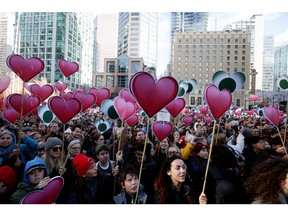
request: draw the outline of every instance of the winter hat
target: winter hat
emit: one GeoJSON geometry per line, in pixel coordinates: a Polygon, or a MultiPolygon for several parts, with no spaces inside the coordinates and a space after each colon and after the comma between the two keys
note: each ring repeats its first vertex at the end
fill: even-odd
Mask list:
{"type": "Polygon", "coordinates": [[[28,161],[25,166],[24,171],[23,179],[24,183],[30,185],[28,184],[32,184],[31,183],[29,179],[28,174],[32,171],[36,169],[44,169],[44,177],[46,177],[48,173],[48,170],[45,163],[42,159],[38,158],[35,158],[35,159],[28,161]]]}
{"type": "Polygon", "coordinates": [[[72,132],[73,131],[69,128],[67,128],[64,132],[65,135],[66,133],[71,134],[72,132]]]}
{"type": "Polygon", "coordinates": [[[68,150],[74,146],[72,145],[79,144],[81,143],[79,139],[75,139],[71,141],[67,147],[67,151],[68,150]]]}
{"type": "Polygon", "coordinates": [[[202,149],[206,149],[209,150],[209,146],[205,144],[196,144],[193,151],[196,156],[202,149]]]}
{"type": "Polygon", "coordinates": [[[0,131],[0,137],[1,137],[5,134],[10,134],[13,138],[12,132],[8,131],[10,130],[5,129],[5,130],[0,131]]]}
{"type": "Polygon", "coordinates": [[[16,173],[13,168],[12,168],[9,166],[2,166],[4,167],[0,167],[0,182],[3,182],[5,186],[6,186],[8,191],[9,191],[14,188],[14,187],[16,184],[17,178],[16,173]]]}
{"type": "Polygon", "coordinates": [[[95,160],[94,159],[87,156],[83,154],[79,154],[75,156],[73,160],[73,164],[75,167],[76,171],[79,176],[81,176],[85,175],[87,171],[94,162],[95,164],[95,160]]]}
{"type": "Polygon", "coordinates": [[[45,143],[45,151],[47,151],[56,145],[63,145],[63,142],[57,137],[49,137],[45,143]]]}

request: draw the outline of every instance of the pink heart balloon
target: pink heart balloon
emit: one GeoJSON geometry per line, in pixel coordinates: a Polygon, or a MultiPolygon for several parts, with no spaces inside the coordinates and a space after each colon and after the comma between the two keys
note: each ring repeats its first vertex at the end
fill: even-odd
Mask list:
{"type": "Polygon", "coordinates": [[[24,82],[27,82],[34,77],[40,73],[44,68],[44,63],[40,58],[34,57],[30,58],[26,61],[21,55],[13,54],[7,58],[8,65],[12,71],[18,75],[24,82]]]}
{"type": "Polygon", "coordinates": [[[150,73],[144,72],[138,72],[130,78],[130,83],[129,88],[131,93],[141,107],[144,111],[150,118],[176,98],[179,89],[178,82],[172,77],[163,77],[156,82],[150,73]]]}
{"type": "Polygon", "coordinates": [[[41,87],[37,84],[33,84],[29,87],[29,91],[33,94],[37,96],[43,101],[45,101],[48,97],[52,95],[54,91],[54,88],[49,84],[44,85],[41,87]]]}
{"type": "Polygon", "coordinates": [[[66,92],[68,93],[62,92],[60,92],[60,97],[61,97],[66,101],[73,97],[73,93],[71,92],[66,92]]]}
{"type": "Polygon", "coordinates": [[[56,89],[60,92],[64,91],[67,87],[67,84],[60,81],[57,81],[55,84],[56,89]]]}
{"type": "Polygon", "coordinates": [[[136,112],[136,106],[131,102],[129,102],[125,101],[125,99],[119,96],[118,96],[113,100],[115,109],[117,112],[122,121],[124,121],[126,120],[136,112]]]}
{"type": "Polygon", "coordinates": [[[173,130],[173,125],[169,122],[162,123],[158,121],[156,121],[152,123],[151,128],[154,134],[160,142],[165,138],[169,136],[173,130]]]}
{"type": "Polygon", "coordinates": [[[3,117],[8,121],[11,123],[15,123],[17,119],[20,119],[20,114],[13,109],[9,107],[7,108],[5,108],[2,112],[3,117]]]}
{"type": "Polygon", "coordinates": [[[80,112],[81,112],[82,106],[81,102],[77,99],[75,98],[71,98],[66,101],[62,98],[59,96],[52,96],[48,101],[48,106],[50,110],[54,113],[63,124],[65,124],[69,121],[80,112]]]}
{"type": "Polygon", "coordinates": [[[284,121],[284,116],[279,116],[279,122],[283,123],[284,121]]]}
{"type": "Polygon", "coordinates": [[[281,110],[278,110],[279,116],[283,116],[284,114],[285,113],[281,110]]]}
{"type": "Polygon", "coordinates": [[[81,88],[75,88],[73,91],[73,93],[80,92],[85,93],[85,89],[81,88]]]}
{"type": "Polygon", "coordinates": [[[64,180],[62,177],[58,176],[54,177],[48,182],[48,183],[43,190],[39,190],[33,191],[29,193],[21,200],[21,204],[51,204],[55,203],[56,200],[64,184],[64,180]]]}
{"type": "Polygon", "coordinates": [[[6,90],[9,86],[11,80],[9,76],[5,76],[1,79],[0,80],[0,94],[6,90]]]}
{"type": "Polygon", "coordinates": [[[224,89],[220,92],[218,88],[214,85],[211,85],[211,84],[206,87],[204,92],[207,105],[209,108],[211,113],[215,119],[216,121],[230,108],[232,101],[232,96],[229,90],[224,89]]]}
{"type": "Polygon", "coordinates": [[[97,88],[91,87],[93,88],[90,88],[88,92],[94,94],[97,100],[96,99],[96,104],[97,106],[101,106],[101,103],[105,100],[110,98],[111,94],[110,90],[107,88],[106,87],[102,88],[99,91],[97,88]]]}
{"type": "Polygon", "coordinates": [[[135,99],[134,98],[128,89],[121,89],[119,93],[119,97],[120,96],[126,100],[124,101],[130,101],[128,102],[136,103],[135,99]]]}
{"type": "Polygon", "coordinates": [[[204,115],[208,114],[208,107],[201,107],[200,110],[200,112],[204,115]]]}
{"type": "Polygon", "coordinates": [[[21,115],[21,106],[22,108],[22,116],[24,116],[35,109],[40,105],[41,101],[41,100],[38,96],[32,95],[30,95],[26,97],[22,95],[14,93],[14,94],[9,95],[6,99],[7,104],[11,107],[17,112],[21,115]],[[22,106],[23,104],[23,108],[22,106]]]}
{"type": "Polygon", "coordinates": [[[138,115],[136,114],[134,114],[128,118],[125,122],[131,127],[132,127],[137,123],[138,119],[138,115]]]}
{"type": "Polygon", "coordinates": [[[82,112],[86,111],[86,110],[94,105],[96,101],[96,97],[92,94],[91,93],[85,94],[84,93],[80,91],[76,91],[73,95],[73,97],[78,99],[81,102],[82,106],[82,112]]]}
{"type": "Polygon", "coordinates": [[[183,122],[186,126],[190,126],[193,122],[193,117],[187,116],[185,118],[184,116],[182,120],[183,122]]]}
{"type": "Polygon", "coordinates": [[[210,117],[205,117],[204,120],[207,124],[210,124],[212,120],[210,117]]]}
{"type": "Polygon", "coordinates": [[[259,97],[258,95],[250,95],[249,97],[252,101],[256,101],[259,97]]]}
{"type": "Polygon", "coordinates": [[[278,110],[274,107],[270,106],[272,107],[264,107],[263,110],[265,117],[277,128],[278,128],[279,122],[279,115],[278,110]]]}
{"type": "Polygon", "coordinates": [[[166,106],[166,109],[175,119],[176,117],[181,111],[185,106],[185,100],[182,98],[178,98],[176,99],[171,102],[166,106]]]}
{"type": "Polygon", "coordinates": [[[59,60],[58,65],[59,68],[63,74],[67,77],[77,72],[79,68],[79,65],[75,62],[69,62],[63,59],[61,60],[59,60]]]}

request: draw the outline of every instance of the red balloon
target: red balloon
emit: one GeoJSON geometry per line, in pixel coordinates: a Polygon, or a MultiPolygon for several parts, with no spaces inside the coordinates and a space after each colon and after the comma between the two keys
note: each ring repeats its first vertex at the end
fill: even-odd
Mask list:
{"type": "Polygon", "coordinates": [[[166,109],[175,119],[176,117],[181,111],[185,106],[185,100],[182,98],[178,98],[176,99],[171,102],[166,106],[166,109]]]}
{"type": "Polygon", "coordinates": [[[37,84],[33,84],[29,87],[29,91],[33,94],[41,98],[42,101],[45,101],[48,97],[52,95],[54,91],[54,88],[49,84],[43,85],[42,87],[37,84]]]}
{"type": "Polygon", "coordinates": [[[162,123],[158,121],[154,121],[156,122],[152,123],[151,127],[153,132],[157,138],[160,142],[165,138],[169,136],[173,130],[173,125],[169,122],[162,123]]]}
{"type": "Polygon", "coordinates": [[[115,109],[117,112],[122,121],[124,121],[128,119],[130,117],[136,112],[136,108],[137,108],[134,103],[127,101],[125,101],[125,99],[119,96],[118,96],[113,100],[115,109]]]}
{"type": "Polygon", "coordinates": [[[61,60],[59,60],[58,65],[59,68],[63,74],[67,77],[73,74],[78,71],[79,67],[79,65],[75,62],[69,62],[63,59],[61,60]]]}
{"type": "Polygon", "coordinates": [[[97,88],[91,87],[93,88],[90,88],[88,92],[94,94],[96,98],[96,105],[101,106],[102,102],[105,100],[110,98],[111,94],[110,90],[107,88],[106,87],[102,88],[99,91],[97,88]]]}
{"type": "Polygon", "coordinates": [[[9,76],[5,76],[1,79],[0,80],[0,94],[6,90],[9,86],[11,80],[9,76]]]}

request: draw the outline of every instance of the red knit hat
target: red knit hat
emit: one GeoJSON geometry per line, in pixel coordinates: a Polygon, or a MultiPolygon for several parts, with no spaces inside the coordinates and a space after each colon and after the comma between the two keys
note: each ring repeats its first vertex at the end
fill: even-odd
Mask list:
{"type": "Polygon", "coordinates": [[[87,156],[83,154],[78,154],[78,155],[74,157],[73,162],[74,165],[77,173],[80,177],[81,176],[85,175],[87,171],[94,162],[95,164],[95,160],[94,159],[87,156]]]}
{"type": "Polygon", "coordinates": [[[14,188],[15,184],[16,186],[17,177],[15,172],[14,169],[9,166],[4,166],[0,168],[0,182],[3,182],[5,186],[6,186],[8,191],[9,191],[14,188]]]}
{"type": "Polygon", "coordinates": [[[209,150],[209,145],[203,144],[196,144],[193,150],[194,154],[197,155],[202,149],[206,149],[209,150]]]}

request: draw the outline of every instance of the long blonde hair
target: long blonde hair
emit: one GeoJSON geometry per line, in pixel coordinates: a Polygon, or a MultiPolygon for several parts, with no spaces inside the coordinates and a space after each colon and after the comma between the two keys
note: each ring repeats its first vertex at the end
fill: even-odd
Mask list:
{"type": "Polygon", "coordinates": [[[44,154],[42,158],[44,161],[48,170],[48,175],[49,175],[53,172],[53,168],[54,169],[58,171],[59,171],[59,168],[62,168],[64,165],[65,159],[65,155],[64,144],[61,144],[62,150],[60,155],[59,158],[55,158],[55,162],[53,159],[53,158],[50,153],[50,149],[44,154]]]}

